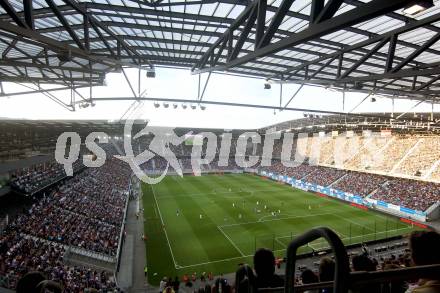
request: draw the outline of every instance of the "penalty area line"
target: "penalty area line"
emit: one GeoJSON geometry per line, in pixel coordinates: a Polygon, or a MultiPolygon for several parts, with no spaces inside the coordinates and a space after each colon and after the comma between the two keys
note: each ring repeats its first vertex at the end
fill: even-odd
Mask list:
{"type": "Polygon", "coordinates": [[[220,226],[217,226],[217,227],[219,230],[227,239],[240,254],[243,258],[245,255],[232,240],[222,229],[220,226]]]}

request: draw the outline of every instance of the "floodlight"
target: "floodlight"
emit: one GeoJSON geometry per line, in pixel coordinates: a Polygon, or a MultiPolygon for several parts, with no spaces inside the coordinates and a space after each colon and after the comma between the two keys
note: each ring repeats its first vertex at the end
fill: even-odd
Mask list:
{"type": "Polygon", "coordinates": [[[191,109],[195,110],[197,108],[195,104],[192,104],[190,105],[191,109]]]}
{"type": "Polygon", "coordinates": [[[154,102],[154,106],[155,108],[159,108],[160,106],[160,104],[158,102],[154,102]]]}
{"type": "Polygon", "coordinates": [[[357,90],[361,90],[363,87],[362,83],[356,82],[355,83],[353,87],[353,89],[357,90]]]}
{"type": "Polygon", "coordinates": [[[147,69],[146,74],[147,78],[155,78],[156,74],[155,73],[154,67],[153,69],[147,69]]]}
{"type": "Polygon", "coordinates": [[[416,0],[411,2],[403,9],[403,13],[409,15],[415,15],[421,12],[434,6],[433,0],[416,0]]]}
{"type": "Polygon", "coordinates": [[[177,103],[173,103],[173,107],[175,110],[178,106],[178,104],[177,103]]]}
{"type": "Polygon", "coordinates": [[[184,102],[182,105],[183,110],[184,109],[188,108],[187,107],[187,106],[184,102]]]}
{"type": "Polygon", "coordinates": [[[376,98],[375,97],[371,97],[371,101],[372,103],[376,102],[376,98]]]}
{"type": "Polygon", "coordinates": [[[163,102],[163,106],[164,108],[168,108],[169,107],[169,103],[165,102],[163,102]]]}
{"type": "Polygon", "coordinates": [[[264,89],[271,89],[271,84],[269,83],[265,83],[264,85],[264,89]]]}
{"type": "Polygon", "coordinates": [[[90,106],[90,104],[88,103],[84,103],[83,106],[83,108],[86,108],[90,106]]]}
{"type": "Polygon", "coordinates": [[[206,108],[206,106],[204,105],[200,105],[200,108],[203,112],[206,108]]]}
{"type": "Polygon", "coordinates": [[[90,103],[91,107],[95,107],[96,104],[93,102],[90,103]]]}

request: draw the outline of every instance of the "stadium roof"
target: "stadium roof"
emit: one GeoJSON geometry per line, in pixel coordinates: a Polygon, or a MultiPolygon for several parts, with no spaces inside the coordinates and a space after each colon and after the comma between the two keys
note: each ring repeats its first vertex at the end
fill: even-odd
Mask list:
{"type": "Polygon", "coordinates": [[[123,67],[141,67],[167,66],[191,68],[194,73],[220,71],[269,79],[275,82],[303,83],[378,94],[437,101],[440,90],[440,45],[436,43],[440,38],[440,7],[434,6],[416,15],[404,15],[403,10],[415,0],[257,0],[252,2],[245,0],[52,0],[2,0],[0,4],[0,81],[47,83],[69,88],[103,85],[106,72],[119,71],[123,67]]]}

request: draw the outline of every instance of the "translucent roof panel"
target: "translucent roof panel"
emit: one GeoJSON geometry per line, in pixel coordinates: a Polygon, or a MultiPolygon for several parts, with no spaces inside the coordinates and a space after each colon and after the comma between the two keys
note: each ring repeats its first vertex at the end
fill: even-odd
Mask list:
{"type": "Polygon", "coordinates": [[[433,81],[440,72],[438,65],[440,61],[440,4],[436,0],[433,7],[414,15],[406,15],[403,10],[411,0],[364,0],[324,1],[324,7],[312,9],[312,0],[268,0],[266,10],[259,9],[261,0],[252,1],[224,0],[217,1],[179,0],[33,0],[32,19],[25,18],[25,8],[22,0],[4,0],[7,4],[0,7],[0,51],[2,55],[0,75],[4,80],[25,81],[27,77],[39,82],[82,85],[91,82],[86,74],[92,65],[93,83],[102,84],[105,73],[117,70],[124,66],[184,66],[192,69],[195,73],[209,71],[224,71],[272,79],[356,89],[361,91],[367,89],[381,94],[421,99],[427,96],[438,97],[437,80],[433,81]]]}

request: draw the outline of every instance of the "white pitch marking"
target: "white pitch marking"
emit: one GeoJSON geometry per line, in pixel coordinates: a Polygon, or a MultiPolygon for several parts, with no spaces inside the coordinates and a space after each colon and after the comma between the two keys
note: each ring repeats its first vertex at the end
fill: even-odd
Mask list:
{"type": "Polygon", "coordinates": [[[241,255],[243,258],[245,255],[232,240],[221,228],[222,227],[218,226],[217,227],[221,233],[225,236],[234,247],[241,255]]]}
{"type": "Polygon", "coordinates": [[[174,264],[177,269],[177,265],[178,266],[175,260],[174,254],[172,250],[171,246],[163,220],[161,213],[156,197],[154,189],[152,185],[150,185],[157,208],[162,225],[163,229],[164,230],[167,241],[172,258],[174,264]]]}

